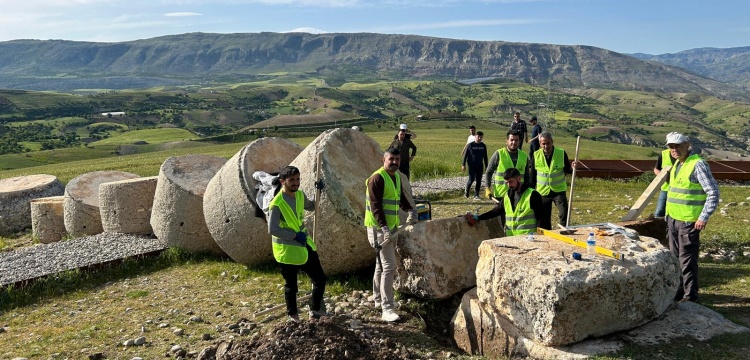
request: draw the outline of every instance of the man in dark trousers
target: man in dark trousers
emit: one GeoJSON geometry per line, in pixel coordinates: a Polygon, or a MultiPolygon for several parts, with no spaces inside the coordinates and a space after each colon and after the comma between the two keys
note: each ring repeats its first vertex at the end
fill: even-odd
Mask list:
{"type": "Polygon", "coordinates": [[[415,138],[416,136],[408,130],[406,124],[401,124],[397,137],[391,144],[390,147],[397,148],[402,156],[399,169],[406,177],[410,179],[410,163],[416,155],[417,148],[412,141],[411,138],[415,138]],[[411,156],[409,154],[411,150],[411,156]]]}
{"type": "Polygon", "coordinates": [[[474,142],[467,144],[467,148],[463,158],[462,167],[462,171],[466,171],[466,166],[468,162],[468,180],[465,189],[464,195],[468,198],[472,183],[476,182],[474,200],[480,200],[479,196],[482,180],[482,175],[488,163],[488,159],[486,146],[483,142],[483,132],[480,131],[476,133],[474,142]]]}
{"type": "Polygon", "coordinates": [[[514,131],[518,133],[521,141],[519,145],[519,149],[522,149],[522,144],[528,140],[527,133],[528,135],[527,125],[525,121],[521,119],[520,112],[514,112],[514,118],[510,126],[510,131],[514,131]]]}
{"type": "Polygon", "coordinates": [[[552,134],[548,132],[544,132],[539,137],[541,150],[535,152],[531,163],[530,172],[530,179],[531,183],[542,196],[543,211],[542,216],[541,228],[551,230],[552,203],[554,202],[557,208],[559,216],[559,223],[564,226],[567,224],[567,213],[568,201],[566,193],[567,187],[565,174],[572,174],[572,169],[576,166],[575,162],[571,163],[566,152],[562,149],[554,146],[553,141],[552,134]]]}
{"type": "MultiPolygon", "coordinates": [[[[272,235],[272,247],[274,257],[280,267],[282,276],[285,281],[284,296],[287,309],[288,321],[299,322],[297,303],[297,294],[298,290],[297,279],[298,272],[302,270],[309,276],[313,284],[310,317],[312,319],[319,319],[324,313],[322,309],[323,297],[327,279],[322,268],[314,241],[307,233],[303,222],[304,216],[304,210],[312,211],[316,208],[314,201],[309,200],[303,192],[299,190],[300,184],[300,172],[298,168],[291,166],[286,166],[279,174],[281,189],[272,200],[269,206],[268,232],[272,235]]],[[[322,183],[316,183],[317,188],[323,188],[322,183]]]]}
{"type": "Polygon", "coordinates": [[[529,142],[530,146],[529,153],[532,157],[534,152],[540,148],[538,136],[542,133],[541,125],[538,124],[538,120],[536,116],[533,116],[530,120],[530,124],[532,125],[532,129],[529,142]]]}
{"type": "Polygon", "coordinates": [[[393,286],[396,268],[395,244],[391,243],[391,237],[398,229],[400,221],[398,212],[399,208],[408,211],[412,210],[410,205],[401,187],[401,177],[398,173],[400,158],[399,150],[391,147],[386,150],[383,156],[383,166],[374,172],[367,180],[365,218],[364,224],[367,229],[368,242],[376,249],[377,258],[373,281],[373,294],[376,307],[382,307],[382,320],[389,322],[399,321],[400,317],[396,312],[396,306],[393,286]]]}
{"type": "Polygon", "coordinates": [[[681,267],[681,284],[674,299],[681,302],[688,301],[697,302],[699,286],[698,279],[698,261],[700,242],[700,233],[706,226],[709,218],[715,210],[719,200],[719,190],[718,185],[710,170],[707,162],[698,155],[690,155],[688,137],[680,133],[672,132],[667,135],[667,143],[672,157],[676,159],[669,175],[670,180],[666,206],[666,216],[669,247],[671,252],[678,257],[681,267]]]}
{"type": "MultiPolygon", "coordinates": [[[[489,211],[479,215],[474,214],[466,216],[471,216],[475,222],[481,220],[488,220],[500,216],[505,228],[505,236],[523,235],[535,232],[542,222],[542,199],[540,194],[532,187],[528,184],[523,183],[522,176],[517,168],[508,168],[502,175],[509,190],[503,197],[495,200],[496,206],[489,211]]],[[[468,224],[473,225],[471,221],[468,224]]]]}

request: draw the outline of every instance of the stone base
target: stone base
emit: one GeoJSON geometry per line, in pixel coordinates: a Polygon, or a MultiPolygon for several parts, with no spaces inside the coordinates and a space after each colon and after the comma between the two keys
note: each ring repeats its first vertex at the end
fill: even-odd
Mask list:
{"type": "Polygon", "coordinates": [[[100,212],[103,232],[115,232],[129,234],[149,235],[153,233],[150,223],[151,213],[157,181],[157,177],[149,177],[132,179],[100,184],[99,191],[100,212]]]}
{"type": "Polygon", "coordinates": [[[0,181],[0,235],[10,235],[28,228],[32,226],[30,206],[30,202],[34,199],[62,195],[64,191],[64,186],[55,176],[40,174],[2,179],[0,181]]]}
{"type": "Polygon", "coordinates": [[[65,213],[64,218],[66,231],[73,237],[78,237],[99,234],[103,231],[99,206],[99,185],[105,183],[136,178],[140,177],[135,174],[119,171],[96,171],[83,174],[71,180],[67,185],[65,189],[64,208],[65,213]]]}
{"type": "Polygon", "coordinates": [[[46,244],[59,241],[65,236],[64,211],[63,202],[65,197],[61,196],[53,196],[55,197],[40,198],[32,200],[30,207],[32,222],[32,236],[42,244],[46,244]]]}

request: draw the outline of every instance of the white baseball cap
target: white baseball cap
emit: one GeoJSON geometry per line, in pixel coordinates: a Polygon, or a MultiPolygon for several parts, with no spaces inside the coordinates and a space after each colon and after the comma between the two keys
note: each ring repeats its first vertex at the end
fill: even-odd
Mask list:
{"type": "Polygon", "coordinates": [[[402,130],[406,130],[407,129],[407,125],[406,123],[402,123],[401,125],[400,123],[400,128],[398,129],[402,130]]]}
{"type": "Polygon", "coordinates": [[[671,132],[666,135],[666,143],[667,145],[672,144],[681,144],[689,141],[687,136],[684,135],[680,133],[675,132],[671,132]]]}

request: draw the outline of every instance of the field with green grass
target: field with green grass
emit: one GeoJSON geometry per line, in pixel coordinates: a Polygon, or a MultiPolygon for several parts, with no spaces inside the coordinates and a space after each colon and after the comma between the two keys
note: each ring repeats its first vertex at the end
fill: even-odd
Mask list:
{"type": "MultiPolygon", "coordinates": [[[[78,358],[102,351],[108,358],[160,358],[174,343],[198,352],[215,341],[202,339],[202,334],[208,334],[214,339],[227,338],[228,332],[216,329],[244,318],[251,319],[254,312],[283,301],[280,276],[273,266],[247,268],[222,257],[188,254],[172,249],[155,258],[133,259],[90,272],[70,271],[21,287],[0,290],[0,324],[9,328],[0,338],[0,358],[78,358]],[[122,341],[145,335],[150,345],[146,347],[122,347],[122,341]],[[201,316],[206,322],[187,322],[192,314],[201,316]],[[175,335],[173,327],[184,328],[185,335],[175,335]],[[165,328],[157,327],[162,323],[170,324],[165,328]]],[[[741,253],[736,263],[701,261],[703,304],[736,322],[750,327],[750,312],[747,306],[750,290],[746,285],[750,278],[750,209],[740,205],[728,208],[727,215],[714,214],[702,236],[704,251],[718,248],[741,253]]],[[[72,152],[53,160],[56,151],[27,153],[28,157],[0,157],[0,162],[13,159],[57,163],[11,170],[0,170],[0,178],[43,173],[56,175],[63,183],[83,173],[99,170],[123,170],[146,176],[157,175],[160,166],[167,157],[198,153],[230,158],[244,146],[245,142],[165,150],[124,156],[115,155],[94,159],[72,152]]],[[[415,180],[462,175],[460,154],[468,134],[467,126],[473,124],[483,132],[490,152],[502,146],[508,125],[487,121],[408,121],[409,128],[416,132],[417,156],[411,165],[415,180]]],[[[614,181],[577,178],[571,221],[572,225],[618,221],[648,185],[646,180],[614,181]]],[[[662,359],[745,359],[749,350],[745,335],[723,337],[704,342],[682,339],[670,345],[626,349],[613,358],[650,359],[657,352],[662,359]]],[[[411,304],[401,310],[406,316],[406,325],[416,329],[432,329],[433,337],[419,344],[428,352],[456,351],[439,329],[448,325],[451,301],[437,302],[412,299],[411,304]]],[[[655,157],[654,149],[582,139],[579,157],[583,159],[650,159],[655,157]]],[[[454,217],[469,211],[487,211],[493,206],[489,200],[468,201],[458,191],[430,196],[434,218],[454,217]]],[[[371,268],[359,273],[332,277],[326,297],[371,289],[371,268]]],[[[380,128],[365,125],[365,133],[374,138],[384,149],[393,140],[398,122],[384,122],[380,128]]],[[[743,202],[750,194],[749,187],[720,185],[722,204],[743,202]]],[[[28,234],[18,238],[0,237],[0,251],[31,245],[28,234]]],[[[572,154],[575,148],[575,138],[561,135],[554,143],[572,154]]],[[[256,334],[262,334],[281,319],[259,324],[256,334]]],[[[78,151],[114,151],[118,143],[78,151]]],[[[289,139],[303,146],[310,144],[314,136],[289,139]]],[[[300,290],[311,287],[308,278],[300,275],[300,290]]],[[[653,211],[652,203],[644,210],[644,217],[653,211]]]]}

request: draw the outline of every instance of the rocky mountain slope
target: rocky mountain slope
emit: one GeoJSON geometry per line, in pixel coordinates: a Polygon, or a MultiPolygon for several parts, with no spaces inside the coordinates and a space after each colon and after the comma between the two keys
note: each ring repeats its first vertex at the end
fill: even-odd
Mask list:
{"type": "Polygon", "coordinates": [[[54,40],[19,40],[0,42],[0,88],[57,89],[81,88],[92,85],[120,88],[159,83],[172,84],[275,72],[302,72],[331,77],[423,78],[464,79],[487,77],[509,78],[542,85],[552,81],[553,86],[676,92],[696,92],[742,99],[746,94],[720,82],[699,76],[675,67],[639,59],[596,47],[461,40],[407,35],[392,35],[365,33],[333,34],[279,33],[252,33],[230,34],[189,33],[118,43],[101,43],[54,40]]]}
{"type": "Polygon", "coordinates": [[[720,49],[721,48],[701,48],[688,50],[676,53],[671,53],[658,55],[642,54],[632,54],[632,56],[644,60],[649,60],[682,68],[697,74],[724,82],[734,84],[750,89],[750,46],[720,49]]]}

